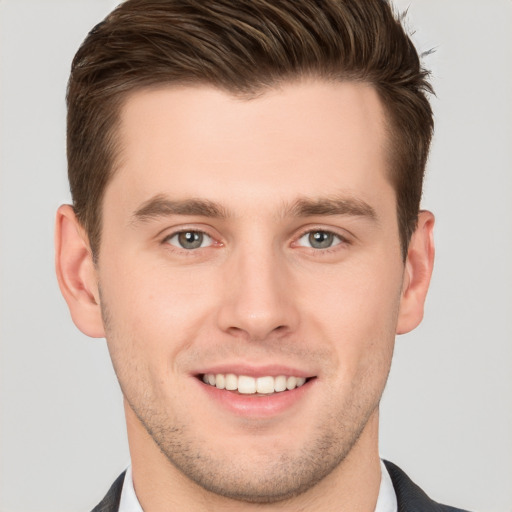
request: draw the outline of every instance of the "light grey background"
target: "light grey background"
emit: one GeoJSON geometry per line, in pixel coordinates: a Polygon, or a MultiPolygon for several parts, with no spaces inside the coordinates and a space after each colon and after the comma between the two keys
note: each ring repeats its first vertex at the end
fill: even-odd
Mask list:
{"type": "MultiPolygon", "coordinates": [[[[440,501],[483,512],[512,512],[512,40],[512,2],[508,0],[399,0],[401,10],[410,4],[408,22],[420,50],[438,48],[425,62],[433,71],[437,97],[433,101],[436,117],[436,133],[423,204],[437,215],[437,261],[424,323],[414,333],[398,338],[394,364],[382,406],[381,454],[402,466],[427,492],[440,501]]],[[[66,178],[64,91],[71,59],[86,33],[116,4],[111,0],[0,0],[0,42],[1,74],[0,115],[1,195],[0,199],[1,285],[1,395],[0,445],[1,455],[0,512],[84,512],[93,507],[129,460],[120,396],[104,341],[85,338],[72,324],[54,278],[52,245],[54,212],[60,203],[69,201],[66,178]]]]}

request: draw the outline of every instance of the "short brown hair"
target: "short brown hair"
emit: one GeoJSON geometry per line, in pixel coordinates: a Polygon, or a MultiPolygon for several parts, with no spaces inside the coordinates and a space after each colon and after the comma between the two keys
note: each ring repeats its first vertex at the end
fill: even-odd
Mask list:
{"type": "Polygon", "coordinates": [[[128,0],[119,6],[89,33],[73,60],[67,95],[68,114],[67,137],[68,172],[75,213],[88,234],[93,254],[97,255],[100,246],[102,201],[106,187],[115,169],[117,128],[120,110],[126,96],[137,89],[165,84],[210,84],[234,94],[253,95],[281,82],[307,76],[314,76],[328,80],[354,80],[371,84],[379,94],[388,115],[390,180],[397,195],[397,214],[403,256],[416,225],[425,167],[433,129],[433,116],[426,94],[433,92],[414,46],[388,2],[380,0],[128,0]]]}

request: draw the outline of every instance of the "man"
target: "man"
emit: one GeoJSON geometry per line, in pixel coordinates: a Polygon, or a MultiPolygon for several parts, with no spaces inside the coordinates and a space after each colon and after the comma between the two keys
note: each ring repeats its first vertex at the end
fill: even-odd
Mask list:
{"type": "Polygon", "coordinates": [[[74,59],[68,90],[68,162],[73,204],[60,207],[57,218],[57,275],[76,326],[91,337],[105,337],[123,394],[132,463],[95,511],[227,510],[410,511],[457,510],[434,503],[393,464],[380,462],[378,451],[378,407],[390,367],[395,335],[413,330],[421,320],[433,263],[433,214],[419,210],[423,175],[433,127],[432,114],[426,95],[431,89],[411,42],[385,1],[246,0],[205,2],[128,0],[91,31],[74,59]]]}

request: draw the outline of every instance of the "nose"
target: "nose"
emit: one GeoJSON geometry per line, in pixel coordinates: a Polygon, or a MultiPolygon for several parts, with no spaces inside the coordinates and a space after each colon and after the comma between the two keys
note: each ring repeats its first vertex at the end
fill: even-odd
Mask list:
{"type": "Polygon", "coordinates": [[[296,330],[299,320],[293,275],[283,256],[277,254],[272,249],[255,251],[248,250],[236,252],[226,265],[223,287],[224,292],[221,301],[218,319],[220,329],[232,335],[252,341],[262,341],[281,337],[296,330]]]}

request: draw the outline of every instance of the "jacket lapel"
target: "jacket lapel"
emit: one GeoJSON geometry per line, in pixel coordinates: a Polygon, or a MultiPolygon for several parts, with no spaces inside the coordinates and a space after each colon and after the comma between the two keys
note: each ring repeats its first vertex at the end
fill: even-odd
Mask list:
{"type": "Polygon", "coordinates": [[[124,471],[116,480],[112,485],[104,498],[91,512],[118,512],[121,494],[122,489],[125,475],[124,471]]]}

